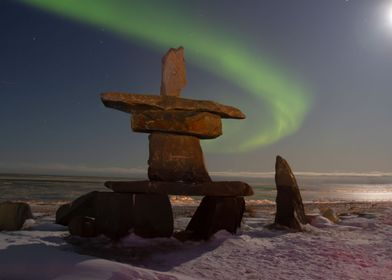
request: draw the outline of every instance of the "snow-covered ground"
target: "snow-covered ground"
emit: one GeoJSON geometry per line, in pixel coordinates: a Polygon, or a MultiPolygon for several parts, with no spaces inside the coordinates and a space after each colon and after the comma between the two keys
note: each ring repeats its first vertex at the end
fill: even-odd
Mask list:
{"type": "MultiPolygon", "coordinates": [[[[208,242],[188,242],[182,243],[172,238],[142,239],[132,234],[115,244],[103,237],[87,240],[76,238],[69,238],[65,227],[53,224],[53,217],[39,214],[35,224],[30,225],[29,229],[16,232],[0,232],[0,279],[144,279],[313,279],[392,279],[392,207],[367,214],[355,214],[343,216],[340,224],[334,224],[316,215],[313,224],[306,226],[306,231],[299,233],[269,230],[263,226],[272,222],[273,215],[264,213],[245,218],[241,231],[235,237],[223,231],[219,232],[208,242]]],[[[176,225],[185,224],[189,218],[177,218],[176,225]]]]}

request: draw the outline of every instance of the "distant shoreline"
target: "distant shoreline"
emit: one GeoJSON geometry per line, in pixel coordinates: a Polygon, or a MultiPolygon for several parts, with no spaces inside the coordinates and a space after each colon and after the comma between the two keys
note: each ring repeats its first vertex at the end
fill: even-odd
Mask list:
{"type": "MultiPolygon", "coordinates": [[[[338,214],[347,213],[379,211],[388,208],[392,208],[392,201],[380,201],[356,202],[310,202],[304,203],[306,213],[317,213],[318,209],[332,208],[338,214]]],[[[37,213],[51,216],[54,215],[58,208],[63,203],[50,203],[34,201],[29,201],[23,200],[28,203],[29,203],[32,209],[33,213],[37,213]]],[[[273,214],[275,211],[275,203],[256,204],[247,202],[245,216],[264,214],[273,214]]],[[[183,204],[179,204],[173,203],[172,205],[175,216],[182,217],[189,217],[193,214],[199,203],[183,204]]],[[[66,201],[62,202],[66,204],[66,201]]]]}
{"type": "MultiPolygon", "coordinates": [[[[12,174],[0,174],[0,201],[10,200],[14,201],[21,200],[32,204],[34,209],[38,212],[54,214],[58,207],[92,191],[111,191],[104,186],[104,180],[142,180],[147,178],[122,178],[67,176],[12,174]]],[[[357,206],[361,208],[368,208],[373,204],[382,205],[392,203],[392,177],[364,177],[347,177],[343,176],[333,177],[297,177],[303,201],[311,209],[328,207],[328,206],[345,209],[345,205],[357,206]]],[[[227,180],[240,179],[253,187],[254,195],[245,198],[248,206],[261,211],[274,211],[274,203],[276,195],[275,183],[273,178],[241,178],[225,177],[218,180],[227,180]]],[[[196,207],[202,197],[171,196],[172,204],[176,207],[182,205],[182,209],[196,207]]]]}

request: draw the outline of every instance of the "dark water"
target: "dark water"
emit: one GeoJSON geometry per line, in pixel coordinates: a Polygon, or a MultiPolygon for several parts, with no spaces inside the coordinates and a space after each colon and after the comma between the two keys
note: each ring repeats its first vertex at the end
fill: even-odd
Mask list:
{"type": "MultiPolygon", "coordinates": [[[[55,176],[19,175],[0,175],[0,201],[11,200],[58,202],[70,201],[85,193],[96,190],[99,191],[108,191],[103,184],[106,180],[119,180],[119,178],[85,177],[55,176]]],[[[304,201],[392,201],[392,176],[388,175],[373,175],[365,174],[363,175],[303,175],[297,176],[297,180],[300,186],[301,193],[304,201]]],[[[255,189],[255,195],[246,199],[274,201],[276,193],[273,176],[262,176],[260,177],[215,177],[214,180],[241,180],[250,184],[255,189]]],[[[132,178],[139,181],[142,178],[132,178]]]]}

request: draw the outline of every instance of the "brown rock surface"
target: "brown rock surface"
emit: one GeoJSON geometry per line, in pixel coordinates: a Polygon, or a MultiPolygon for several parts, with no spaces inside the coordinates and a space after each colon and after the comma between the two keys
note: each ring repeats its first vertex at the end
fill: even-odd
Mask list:
{"type": "Polygon", "coordinates": [[[98,235],[96,231],[95,224],[95,219],[91,217],[78,216],[73,218],[70,222],[68,226],[68,229],[71,235],[74,235],[87,238],[94,237],[98,235]]]}
{"type": "Polygon", "coordinates": [[[94,202],[95,207],[95,214],[94,216],[96,229],[98,233],[101,233],[113,239],[117,239],[122,237],[128,234],[129,230],[134,227],[133,220],[133,211],[134,207],[133,202],[134,196],[131,194],[122,194],[110,192],[98,192],[94,202]]]}
{"type": "Polygon", "coordinates": [[[170,237],[173,232],[173,215],[170,201],[168,195],[156,194],[134,194],[134,205],[132,218],[135,234],[145,238],[166,237],[170,237]]]}
{"type": "MultiPolygon", "coordinates": [[[[56,213],[56,223],[69,226],[71,221],[76,217],[90,217],[95,219],[94,227],[97,233],[106,235],[112,238],[117,238],[126,234],[131,227],[131,215],[133,196],[130,194],[124,194],[122,195],[111,192],[102,192],[94,191],[79,197],[69,204],[64,205],[59,208],[56,213]]],[[[76,220],[72,226],[72,232],[73,232],[83,235],[84,230],[88,230],[87,225],[84,225],[83,219],[76,220]]]]}
{"type": "Polygon", "coordinates": [[[155,132],[149,135],[149,158],[148,162],[149,166],[148,171],[148,176],[150,180],[165,181],[173,182],[177,181],[192,182],[207,182],[211,181],[204,164],[204,157],[200,145],[200,141],[198,138],[191,136],[176,135],[163,133],[155,133],[155,132]]]}
{"type": "Polygon", "coordinates": [[[329,220],[334,223],[338,223],[340,220],[338,216],[336,215],[335,211],[331,208],[325,208],[327,209],[322,209],[321,211],[321,215],[329,220]]]}
{"type": "Polygon", "coordinates": [[[220,230],[226,230],[234,235],[239,227],[240,227],[242,218],[245,208],[245,200],[241,197],[210,197],[208,196],[203,198],[202,202],[197,209],[186,229],[186,231],[192,233],[189,235],[191,239],[202,239],[207,240],[215,233],[220,230]]]}
{"type": "Polygon", "coordinates": [[[77,199],[68,205],[60,207],[56,216],[56,222],[61,224],[68,225],[70,234],[85,237],[92,237],[101,234],[103,234],[113,239],[117,239],[127,235],[130,230],[143,237],[167,237],[171,235],[173,230],[173,215],[169,199],[167,195],[155,194],[135,194],[129,193],[99,192],[95,191],[82,196],[77,199]]]}
{"type": "Polygon", "coordinates": [[[71,203],[66,203],[68,204],[64,204],[59,207],[56,212],[56,216],[55,223],[60,224],[65,226],[69,224],[70,220],[70,219],[68,216],[68,214],[71,208],[71,203]]]}
{"type": "Polygon", "coordinates": [[[7,230],[12,231],[21,229],[26,219],[32,219],[33,217],[30,206],[26,203],[20,202],[12,202],[9,201],[0,203],[0,230],[7,230]]]}
{"type": "Polygon", "coordinates": [[[95,217],[95,209],[94,202],[98,192],[94,191],[89,193],[88,193],[79,197],[72,202],[71,203],[60,206],[56,212],[56,223],[62,225],[67,226],[74,217],[80,216],[84,216],[95,217]]]}
{"type": "Polygon", "coordinates": [[[276,159],[275,172],[275,179],[277,190],[276,205],[276,209],[275,224],[298,230],[302,229],[301,224],[306,224],[307,220],[305,214],[304,208],[298,185],[296,181],[295,177],[289,165],[286,160],[279,156],[278,155],[276,159]]]}
{"type": "Polygon", "coordinates": [[[104,185],[115,192],[124,193],[151,193],[173,195],[209,196],[229,197],[236,196],[248,196],[253,195],[253,190],[249,185],[243,182],[235,181],[227,181],[209,182],[193,184],[189,184],[181,182],[172,182],[150,181],[107,181],[104,185]]]}
{"type": "Polygon", "coordinates": [[[207,112],[219,115],[223,118],[244,119],[245,115],[238,109],[234,107],[221,104],[212,101],[188,99],[171,96],[145,95],[137,94],[130,94],[124,93],[110,92],[101,94],[101,99],[105,106],[111,108],[119,110],[124,112],[131,113],[136,110],[178,110],[200,112],[207,112]]]}
{"type": "Polygon", "coordinates": [[[185,86],[187,82],[186,77],[184,51],[182,47],[176,49],[172,48],[168,50],[168,51],[162,59],[162,74],[160,94],[170,96],[180,96],[182,90],[185,86]]]}
{"type": "Polygon", "coordinates": [[[218,137],[222,134],[222,125],[220,116],[205,112],[175,111],[149,110],[147,111],[135,111],[132,115],[131,122],[133,131],[138,132],[162,132],[171,133],[194,136],[203,139],[210,139],[218,137]]]}

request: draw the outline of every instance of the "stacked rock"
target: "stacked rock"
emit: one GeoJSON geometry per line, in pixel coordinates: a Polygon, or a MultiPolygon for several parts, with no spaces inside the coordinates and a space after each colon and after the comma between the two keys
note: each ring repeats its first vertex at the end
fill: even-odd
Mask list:
{"type": "Polygon", "coordinates": [[[222,135],[222,127],[221,118],[245,119],[245,116],[239,109],[210,101],[186,99],[180,97],[181,91],[187,83],[183,47],[176,49],[170,49],[162,59],[162,77],[160,95],[146,95],[111,92],[102,94],[101,98],[105,106],[132,114],[131,123],[133,131],[138,132],[150,133],[149,138],[148,181],[109,181],[104,184],[115,192],[122,193],[162,195],[167,199],[168,195],[182,195],[205,196],[187,228],[187,232],[195,238],[208,238],[218,230],[225,229],[234,233],[239,226],[241,221],[245,203],[243,197],[254,194],[252,188],[244,182],[230,181],[213,182],[210,177],[205,166],[203,154],[200,144],[200,139],[212,139],[222,135]]]}

